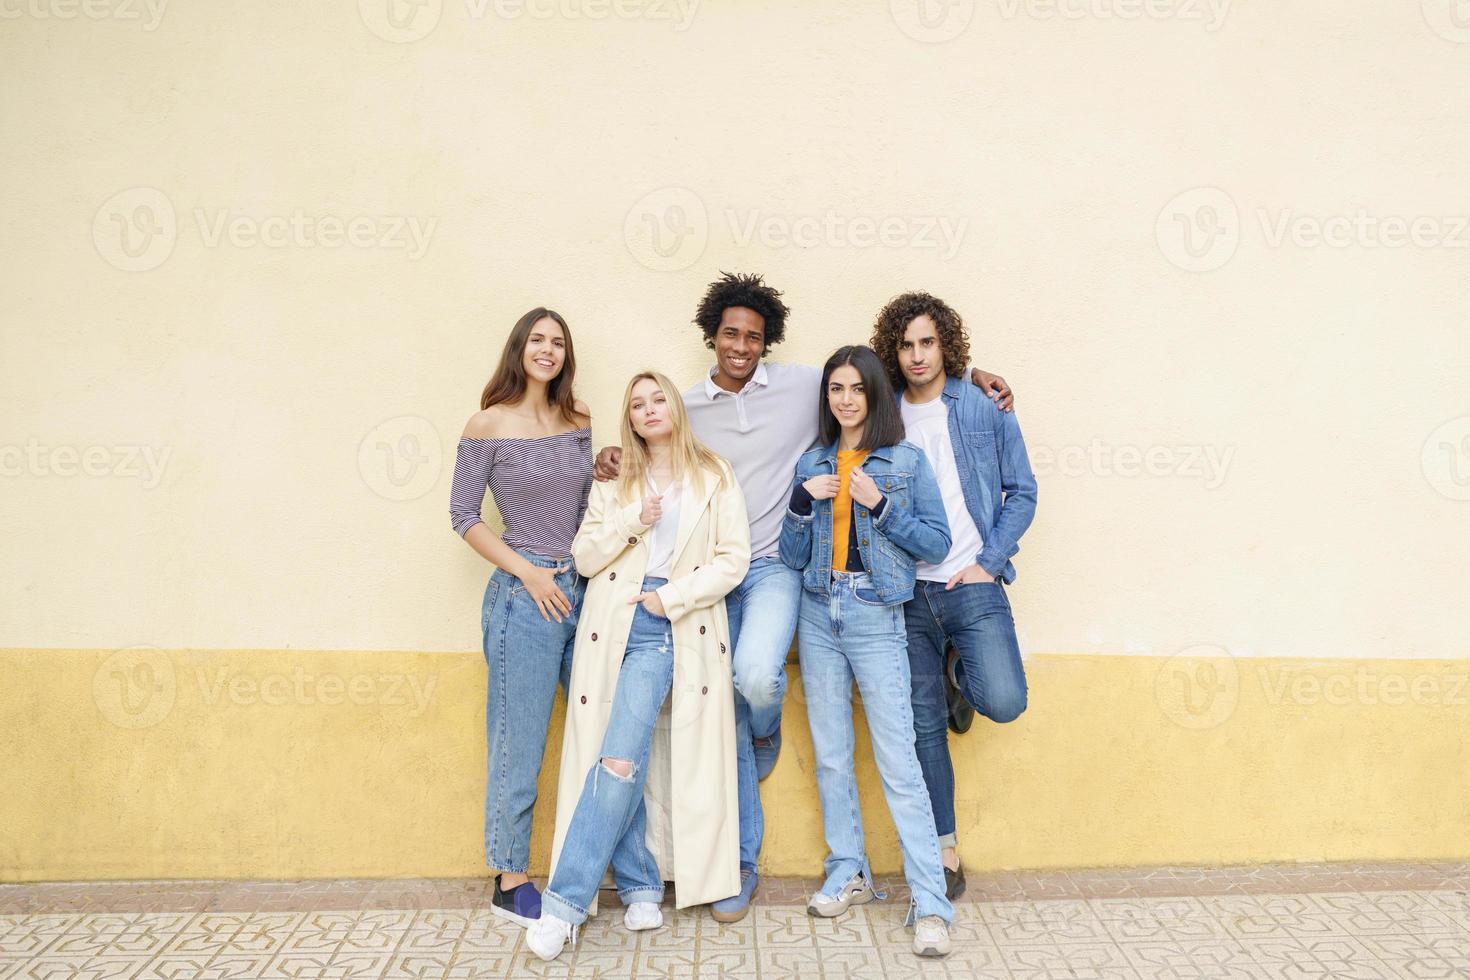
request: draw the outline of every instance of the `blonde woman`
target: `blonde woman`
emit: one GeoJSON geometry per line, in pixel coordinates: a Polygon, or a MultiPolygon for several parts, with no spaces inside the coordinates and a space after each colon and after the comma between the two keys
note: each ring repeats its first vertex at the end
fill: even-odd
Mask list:
{"type": "Polygon", "coordinates": [[[734,703],[725,597],[747,572],[750,556],[749,526],[743,496],[729,465],[693,437],[678,389],[656,371],[634,376],[625,393],[621,426],[622,465],[617,481],[595,483],[571,552],[578,572],[588,579],[576,636],[561,766],[551,880],[542,898],[541,918],[527,926],[527,946],[544,959],[554,959],[595,908],[597,891],[609,863],[625,909],[624,924],[631,930],[659,928],[665,878],[674,878],[678,908],[729,898],[740,890],[734,703]],[[654,726],[668,701],[669,727],[654,726]]]}

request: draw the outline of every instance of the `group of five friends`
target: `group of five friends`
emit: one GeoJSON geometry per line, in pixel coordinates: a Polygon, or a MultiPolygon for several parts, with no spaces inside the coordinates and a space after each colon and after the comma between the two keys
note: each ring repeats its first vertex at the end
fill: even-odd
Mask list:
{"type": "Polygon", "coordinates": [[[959,314],[926,292],[900,295],[880,312],[869,344],[840,347],[821,369],[764,360],[785,335],[788,308],[760,276],[726,274],[709,287],[694,317],[717,361],[704,380],[682,394],[656,370],[635,374],[623,394],[620,444],[593,456],[589,409],[572,394],[576,363],[567,321],[544,307],[520,317],[459,443],[451,493],[452,527],[494,567],[481,608],[487,688],[486,862],[497,873],[491,910],[526,927],[528,946],[542,958],[555,958],[591,913],[609,867],[630,930],[659,928],[665,881],[674,882],[678,908],[707,904],[719,922],[742,919],[756,891],[764,822],[758,786],[779,756],[787,655],[796,636],[827,848],[824,883],[807,904],[811,915],[836,916],[877,897],[864,843],[855,767],[851,685],[857,682],[887,803],[899,834],[917,954],[946,955],[954,900],[966,887],[958,856],[948,729],[966,731],[976,711],[1002,723],[1026,709],[1026,684],[1007,594],[1020,538],[1034,518],[1036,485],[1004,379],[970,367],[968,338],[959,314]],[[550,879],[543,895],[527,877],[537,783],[557,684],[567,698],[550,879]],[[506,529],[498,536],[480,518],[487,485],[506,529]]]}

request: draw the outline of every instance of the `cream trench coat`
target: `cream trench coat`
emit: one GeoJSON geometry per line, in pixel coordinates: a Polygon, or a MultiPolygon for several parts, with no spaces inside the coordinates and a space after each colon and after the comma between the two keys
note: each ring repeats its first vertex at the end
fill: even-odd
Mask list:
{"type": "MultiPolygon", "coordinates": [[[[673,685],[655,727],[645,786],[646,840],[664,880],[674,882],[677,908],[713,902],[739,892],[739,831],[731,648],[724,599],[744,578],[750,561],[749,527],[743,495],[729,465],[722,460],[723,479],[706,476],[703,494],[687,494],[681,502],[669,583],[658,591],[671,621],[675,655],[673,685]]],[[[577,571],[588,579],[575,640],[559,778],[552,866],[554,876],[568,827],[590,770],[599,759],[635,606],[629,602],[640,590],[649,557],[650,527],[640,523],[641,500],[621,506],[616,498],[616,481],[594,482],[584,519],[571,548],[577,571]]]]}

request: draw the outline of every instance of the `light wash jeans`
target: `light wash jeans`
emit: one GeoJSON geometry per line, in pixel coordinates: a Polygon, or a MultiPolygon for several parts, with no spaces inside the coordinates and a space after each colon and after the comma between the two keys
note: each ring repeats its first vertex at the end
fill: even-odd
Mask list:
{"type": "MultiPolygon", "coordinates": [[[[552,878],[542,896],[542,911],[574,924],[583,923],[610,862],[620,898],[625,904],[662,901],[665,886],[655,860],[645,843],[646,814],[643,796],[654,726],[673,681],[673,645],[670,621],[647,612],[641,604],[636,608],[599,757],[591,766],[568,827],[552,878]],[[602,759],[620,759],[632,762],[632,774],[621,777],[606,767],[602,759]]],[[[650,593],[667,582],[665,578],[646,577],[641,590],[650,593]]]]}
{"type": "Polygon", "coordinates": [[[945,896],[945,881],[931,804],[915,749],[910,676],[902,603],[881,604],[866,573],[836,573],[828,596],[803,591],[799,622],[799,657],[816,762],[816,772],[827,847],[823,893],[835,896],[859,871],[873,881],[866,853],[855,771],[852,682],[857,681],[886,800],[900,839],[905,873],[913,897],[907,921],[933,914],[952,922],[954,910],[945,896]]]}
{"type": "Polygon", "coordinates": [[[1027,686],[1010,605],[1003,585],[998,581],[960,584],[948,591],[942,582],[917,581],[913,598],[904,605],[915,723],[916,749],[929,793],[941,847],[957,847],[955,807],[955,779],[948,741],[948,710],[944,672],[946,640],[954,645],[959,657],[959,676],[962,694],[977,712],[999,723],[1011,722],[1027,708],[1027,686]]]}
{"type": "Polygon", "coordinates": [[[483,652],[489,671],[486,706],[487,772],[484,814],[485,860],[495,870],[524,873],[528,870],[532,823],[538,780],[557,683],[565,689],[569,676],[578,617],[585,590],[585,580],[578,575],[569,557],[558,560],[518,550],[531,564],[544,568],[567,567],[555,580],[570,602],[572,613],[560,623],[545,620],[518,577],[497,568],[489,579],[482,603],[483,652]]]}
{"type": "Polygon", "coordinates": [[[783,564],[777,555],[753,559],[742,582],[725,597],[731,639],[735,697],[738,802],[740,827],[740,865],[755,869],[763,841],[764,823],[752,739],[771,736],[779,727],[787,684],[786,662],[794,636],[801,595],[800,572],[783,564]]]}

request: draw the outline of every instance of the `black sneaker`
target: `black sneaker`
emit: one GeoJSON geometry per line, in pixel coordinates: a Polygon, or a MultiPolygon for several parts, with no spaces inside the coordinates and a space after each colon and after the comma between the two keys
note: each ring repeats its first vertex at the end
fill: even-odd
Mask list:
{"type": "Polygon", "coordinates": [[[946,897],[951,903],[964,894],[966,887],[966,881],[962,867],[952,870],[946,867],[944,873],[946,888],[946,897]]]}
{"type": "Polygon", "coordinates": [[[957,734],[964,734],[971,728],[976,711],[965,698],[959,686],[957,672],[960,662],[959,655],[951,644],[946,649],[945,689],[950,730],[957,734]]]}
{"type": "Polygon", "coordinates": [[[494,891],[490,910],[494,914],[523,926],[529,926],[541,917],[541,896],[534,884],[528,881],[507,891],[502,891],[499,874],[494,880],[494,891]]]}

